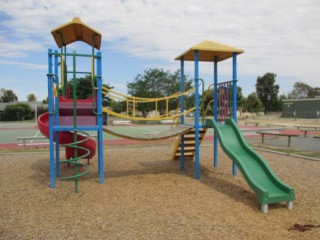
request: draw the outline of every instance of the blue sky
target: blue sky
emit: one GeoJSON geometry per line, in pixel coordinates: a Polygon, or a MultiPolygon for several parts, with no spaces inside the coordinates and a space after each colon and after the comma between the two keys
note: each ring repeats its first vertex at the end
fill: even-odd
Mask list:
{"type": "MultiPolygon", "coordinates": [[[[242,87],[245,96],[255,91],[256,78],[270,71],[277,74],[276,82],[280,85],[280,93],[287,93],[291,91],[295,82],[300,81],[308,84],[313,87],[320,86],[318,78],[320,74],[320,23],[320,0],[270,0],[266,1],[256,0],[230,0],[226,1],[204,0],[130,0],[97,0],[89,2],[82,0],[58,0],[54,1],[38,0],[1,0],[0,5],[0,88],[12,89],[21,101],[26,100],[27,94],[34,93],[40,101],[47,97],[47,48],[58,49],[51,35],[51,30],[71,20],[75,16],[80,17],[83,22],[102,33],[103,77],[104,82],[114,86],[116,91],[127,93],[126,83],[132,81],[136,75],[147,69],[156,67],[174,71],[179,68],[179,62],[172,59],[192,46],[204,40],[215,41],[245,50],[238,58],[238,85],[242,87]]],[[[232,75],[231,61],[226,61],[219,64],[220,81],[230,80],[232,75]]],[[[208,86],[212,81],[212,64],[200,64],[200,76],[208,86]]],[[[73,44],[67,49],[85,53],[91,50],[84,44],[73,44]]],[[[193,65],[189,62],[186,66],[186,73],[193,76],[193,65]]]]}

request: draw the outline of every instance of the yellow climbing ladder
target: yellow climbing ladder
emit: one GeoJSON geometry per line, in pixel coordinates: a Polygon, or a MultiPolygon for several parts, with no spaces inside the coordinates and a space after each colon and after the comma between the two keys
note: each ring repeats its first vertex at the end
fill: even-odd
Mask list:
{"type": "MultiPolygon", "coordinates": [[[[195,153],[195,129],[193,128],[185,133],[184,136],[184,153],[185,159],[189,159],[193,160],[195,153]]],[[[176,144],[174,146],[171,158],[171,160],[179,160],[181,156],[181,138],[180,136],[177,140],[176,144]]],[[[207,131],[207,128],[203,128],[199,129],[199,145],[200,145],[207,131]]],[[[199,110],[204,110],[204,115],[205,117],[210,109],[210,105],[214,104],[212,99],[207,105],[205,111],[202,106],[203,103],[200,105],[199,110]]],[[[176,124],[178,124],[180,119],[181,118],[174,118],[173,124],[170,126],[172,127],[176,124]]],[[[210,94],[209,90],[205,94],[204,98],[206,98],[208,94],[210,94]]],[[[180,107],[180,101],[177,109],[177,113],[179,111],[180,107]]],[[[212,84],[208,86],[208,90],[214,85],[212,84]]]]}
{"type": "MultiPolygon", "coordinates": [[[[192,129],[190,130],[184,134],[184,153],[185,159],[193,159],[195,154],[195,129],[192,129]]],[[[174,147],[173,152],[171,158],[171,160],[179,160],[181,155],[181,138],[179,137],[174,147]]],[[[199,129],[199,143],[200,145],[205,135],[207,130],[206,128],[201,128],[203,129],[199,129]]]]}

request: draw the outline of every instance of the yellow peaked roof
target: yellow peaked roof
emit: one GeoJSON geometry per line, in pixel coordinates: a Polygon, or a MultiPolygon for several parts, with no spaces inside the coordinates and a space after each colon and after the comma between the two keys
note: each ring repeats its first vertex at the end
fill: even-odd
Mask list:
{"type": "Polygon", "coordinates": [[[82,41],[86,43],[91,46],[92,46],[93,40],[93,35],[95,36],[94,41],[94,47],[99,50],[101,45],[101,41],[102,35],[97,31],[91,28],[85,24],[81,22],[80,18],[76,17],[69,22],[60,26],[60,27],[53,29],[51,32],[59,48],[63,47],[61,46],[67,45],[76,41],[82,41]],[[62,39],[61,37],[62,34],[62,39]]]}
{"type": "Polygon", "coordinates": [[[222,61],[224,60],[232,57],[234,52],[235,53],[240,54],[244,52],[244,50],[243,50],[225,45],[211,41],[204,41],[192,47],[188,50],[182,54],[176,57],[175,60],[180,60],[183,56],[185,61],[194,61],[194,53],[197,49],[199,53],[199,61],[202,61],[213,62],[215,57],[218,57],[218,61],[222,61]]]}

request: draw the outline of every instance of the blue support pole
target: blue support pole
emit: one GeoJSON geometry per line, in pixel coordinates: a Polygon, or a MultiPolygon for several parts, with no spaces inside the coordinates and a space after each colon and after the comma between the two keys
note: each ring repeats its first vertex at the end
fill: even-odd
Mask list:
{"type": "MultiPolygon", "coordinates": [[[[233,107],[232,105],[233,111],[233,118],[236,123],[237,121],[237,54],[235,53],[233,53],[233,107]]],[[[233,169],[232,167],[233,175],[236,176],[237,174],[237,168],[235,163],[233,161],[233,169]]]]}
{"type": "Polygon", "coordinates": [[[52,92],[53,86],[53,79],[52,72],[53,74],[52,63],[53,65],[52,56],[52,51],[50,48],[48,51],[48,89],[49,109],[49,138],[50,158],[50,188],[54,188],[55,186],[55,175],[54,156],[54,144],[53,125],[53,109],[54,111],[53,104],[53,96],[52,92]]]}
{"type": "MultiPolygon", "coordinates": [[[[59,132],[57,131],[54,132],[55,139],[55,143],[56,143],[55,148],[55,152],[56,170],[56,176],[59,177],[60,177],[60,165],[59,142],[59,132]]],[[[56,126],[59,126],[59,111],[58,113],[59,104],[58,100],[59,96],[58,90],[57,88],[57,95],[53,97],[54,101],[53,105],[54,107],[54,122],[56,126]]],[[[55,79],[55,84],[58,89],[59,83],[59,80],[58,75],[59,77],[58,60],[59,62],[58,55],[58,51],[55,51],[54,62],[55,79]]]]}
{"type": "Polygon", "coordinates": [[[233,107],[233,118],[237,123],[237,54],[235,53],[233,53],[233,107]]]}
{"type": "Polygon", "coordinates": [[[200,179],[200,173],[199,148],[199,142],[200,144],[199,137],[199,53],[197,49],[194,53],[195,74],[195,177],[196,179],[200,179]]]}
{"type": "Polygon", "coordinates": [[[97,89],[98,87],[97,96],[97,115],[98,135],[98,170],[100,178],[100,184],[104,184],[104,172],[103,151],[103,130],[102,126],[103,122],[102,115],[102,70],[101,51],[96,54],[98,55],[97,60],[97,89]]]}
{"type": "MultiPolygon", "coordinates": [[[[180,91],[181,93],[184,92],[184,60],[183,56],[180,60],[180,91]]],[[[184,150],[184,134],[182,134],[181,137],[180,144],[181,148],[180,165],[180,169],[183,170],[184,170],[185,165],[184,150]]],[[[185,106],[184,105],[184,95],[181,95],[180,100],[180,110],[182,114],[184,111],[185,106]]],[[[185,116],[183,115],[181,115],[181,119],[180,119],[182,126],[185,122],[185,116]]]]}
{"type": "MultiPolygon", "coordinates": [[[[218,87],[217,89],[218,81],[218,59],[216,56],[214,59],[214,121],[217,122],[218,122],[218,87]]],[[[217,168],[218,166],[218,138],[217,134],[214,134],[214,168],[217,168]]]]}

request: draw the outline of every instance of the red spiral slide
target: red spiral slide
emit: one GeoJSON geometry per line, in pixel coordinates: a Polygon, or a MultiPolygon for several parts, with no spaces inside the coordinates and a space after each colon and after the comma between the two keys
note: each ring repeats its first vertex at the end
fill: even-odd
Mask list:
{"type": "MultiPolygon", "coordinates": [[[[38,117],[38,127],[41,133],[48,138],[49,138],[49,113],[47,112],[38,117]]],[[[88,149],[89,149],[90,152],[89,155],[85,158],[90,159],[95,155],[96,149],[96,142],[92,139],[90,138],[85,141],[77,145],[88,149]]],[[[62,144],[69,144],[74,142],[74,132],[64,131],[63,132],[59,132],[59,143],[62,144]]],[[[66,159],[69,159],[74,157],[74,152],[75,152],[74,148],[68,147],[66,147],[66,151],[65,153],[66,159]]],[[[77,152],[77,156],[81,156],[86,154],[86,151],[82,150],[83,149],[78,149],[77,152]]],[[[77,134],[77,141],[81,141],[87,137],[77,134]]]]}

